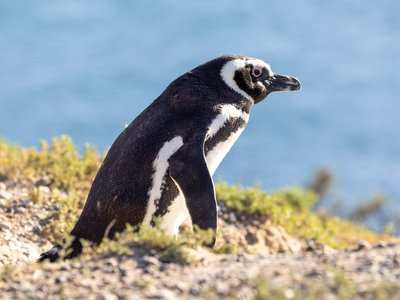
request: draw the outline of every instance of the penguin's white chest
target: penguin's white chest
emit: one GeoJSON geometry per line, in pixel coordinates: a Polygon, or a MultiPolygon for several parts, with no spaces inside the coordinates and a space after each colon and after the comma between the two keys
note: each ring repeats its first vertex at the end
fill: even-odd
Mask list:
{"type": "Polygon", "coordinates": [[[221,107],[221,113],[217,115],[215,119],[210,124],[206,138],[206,143],[211,142],[211,147],[206,153],[206,161],[211,176],[213,175],[219,165],[243,131],[250,115],[232,105],[225,105],[221,107]]]}
{"type": "Polygon", "coordinates": [[[223,141],[222,141],[215,146],[212,150],[208,152],[206,156],[206,160],[210,175],[212,176],[215,172],[219,165],[230,150],[233,145],[236,141],[245,128],[243,127],[244,128],[239,128],[237,131],[232,133],[227,140],[223,141]]]}

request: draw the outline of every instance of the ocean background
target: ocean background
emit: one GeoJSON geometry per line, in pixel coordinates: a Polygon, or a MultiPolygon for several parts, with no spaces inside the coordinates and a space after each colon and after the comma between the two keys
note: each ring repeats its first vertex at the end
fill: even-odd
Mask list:
{"type": "Polygon", "coordinates": [[[131,1],[77,0],[63,1],[54,0],[32,1],[3,0],[0,4],[0,137],[22,146],[37,146],[40,139],[49,139],[67,133],[81,149],[86,142],[102,151],[108,148],[125,126],[159,95],[172,80],[201,63],[226,53],[246,54],[270,62],[273,71],[298,77],[302,81],[303,89],[295,93],[275,93],[253,109],[249,125],[217,171],[215,178],[245,185],[259,184],[266,190],[273,190],[287,186],[309,184],[316,170],[326,167],[335,174],[334,188],[323,205],[340,208],[340,213],[345,215],[367,201],[374,193],[381,192],[388,198],[386,213],[394,217],[400,213],[400,57],[400,2],[393,0],[371,1],[364,0],[326,1],[297,0],[293,1],[131,1]]]}

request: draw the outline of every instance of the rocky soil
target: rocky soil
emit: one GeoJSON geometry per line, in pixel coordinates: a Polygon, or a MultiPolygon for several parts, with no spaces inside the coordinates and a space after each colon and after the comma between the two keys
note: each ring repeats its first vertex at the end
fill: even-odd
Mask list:
{"type": "Polygon", "coordinates": [[[370,291],[378,286],[391,286],[390,296],[400,297],[400,242],[370,244],[360,241],[359,248],[342,251],[337,251],[310,241],[300,241],[289,236],[280,228],[268,223],[244,219],[221,207],[221,218],[220,229],[224,233],[220,243],[235,241],[239,246],[239,254],[215,254],[201,248],[190,252],[195,261],[189,265],[163,261],[155,252],[143,255],[141,249],[134,249],[133,254],[120,256],[92,255],[68,262],[36,264],[35,261],[43,250],[47,250],[52,246],[44,229],[49,222],[49,212],[56,211],[57,205],[50,203],[41,206],[31,199],[31,188],[40,188],[45,193],[50,191],[45,181],[35,183],[6,181],[0,183],[0,299],[15,299],[24,298],[40,299],[79,298],[96,299],[154,299],[227,298],[250,299],[264,297],[289,299],[302,297],[328,299],[345,298],[349,295],[372,300],[375,296],[370,291]]]}
{"type": "MultiPolygon", "coordinates": [[[[40,253],[41,249],[51,246],[49,242],[44,239],[43,230],[43,226],[47,222],[48,210],[54,210],[56,207],[43,207],[42,205],[36,204],[31,200],[29,191],[31,187],[27,184],[14,182],[7,182],[9,183],[0,182],[0,264],[19,264],[25,262],[34,261],[40,253]]],[[[50,189],[44,186],[40,189],[50,189]]]]}

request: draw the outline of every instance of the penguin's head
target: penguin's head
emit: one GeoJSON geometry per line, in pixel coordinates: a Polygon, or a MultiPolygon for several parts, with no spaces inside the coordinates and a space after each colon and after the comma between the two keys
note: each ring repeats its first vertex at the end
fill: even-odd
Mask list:
{"type": "Polygon", "coordinates": [[[227,60],[222,66],[220,73],[221,78],[225,83],[229,87],[246,98],[250,99],[256,103],[260,102],[268,96],[271,92],[280,91],[291,91],[298,90],[302,87],[300,81],[294,77],[278,74],[273,72],[269,64],[259,59],[249,57],[234,55],[228,55],[227,60]]]}
{"type": "Polygon", "coordinates": [[[238,55],[224,55],[198,67],[194,71],[197,69],[208,70],[209,82],[213,81],[214,83],[222,80],[222,84],[253,103],[258,103],[267,97],[271,92],[280,91],[292,91],[301,89],[301,83],[294,77],[278,74],[273,72],[269,64],[259,59],[238,55]],[[217,72],[219,76],[214,76],[217,72]]]}

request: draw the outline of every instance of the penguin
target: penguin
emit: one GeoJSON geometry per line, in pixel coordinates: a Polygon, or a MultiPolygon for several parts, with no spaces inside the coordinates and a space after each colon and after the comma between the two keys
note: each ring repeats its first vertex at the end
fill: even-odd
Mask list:
{"type": "MultiPolygon", "coordinates": [[[[160,220],[158,226],[168,234],[177,236],[182,223],[194,225],[199,229],[217,231],[217,205],[214,186],[212,177],[218,166],[241,134],[248,122],[251,109],[267,97],[271,92],[300,90],[300,81],[294,77],[274,73],[269,65],[262,60],[245,56],[232,54],[221,56],[205,63],[178,77],[141,113],[120,134],[110,148],[93,182],[82,212],[70,234],[72,238],[67,250],[64,259],[73,258],[82,252],[82,238],[97,246],[105,236],[112,239],[128,225],[136,226],[144,223],[154,226],[156,218],[160,220]]],[[[52,262],[58,259],[61,245],[57,244],[50,250],[41,254],[39,261],[48,260],[52,262]]],[[[209,246],[214,246],[215,237],[209,246]]]]}

